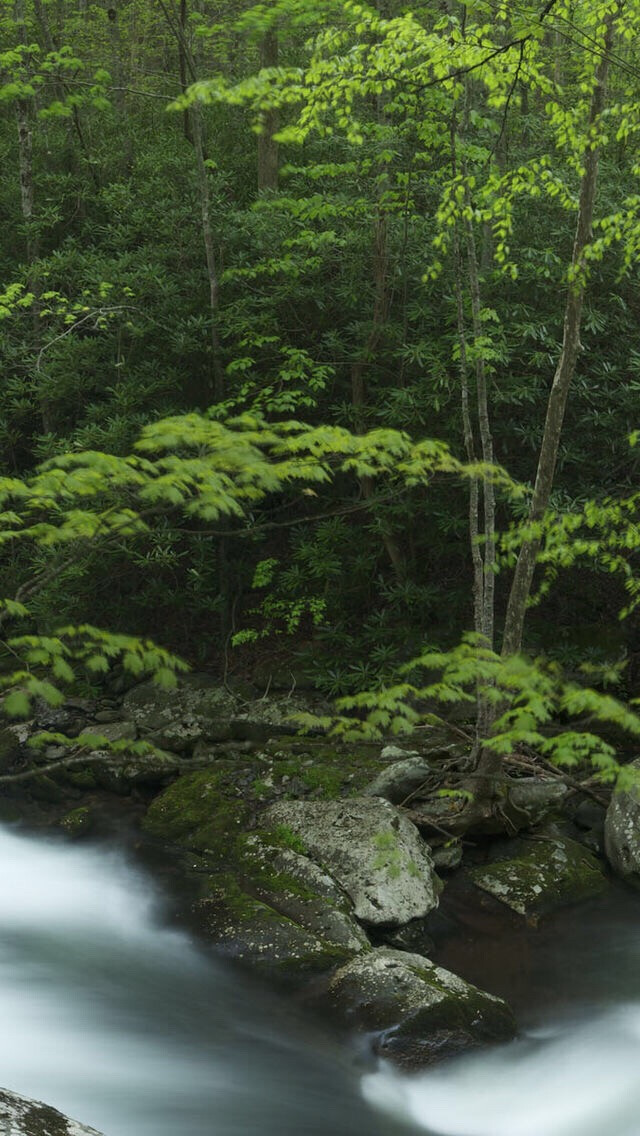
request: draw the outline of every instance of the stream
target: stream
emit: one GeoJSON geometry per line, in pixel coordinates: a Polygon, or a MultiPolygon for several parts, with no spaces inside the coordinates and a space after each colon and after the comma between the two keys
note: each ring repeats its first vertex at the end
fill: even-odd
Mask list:
{"type": "Polygon", "coordinates": [[[640,1135],[640,899],[625,891],[535,932],[518,932],[491,951],[474,949],[473,935],[456,945],[458,970],[473,980],[495,970],[492,990],[511,997],[523,1026],[522,1036],[508,1047],[465,1057],[415,1077],[402,1076],[384,1067],[363,1073],[354,1054],[306,1023],[301,1011],[205,953],[185,934],[167,927],[163,899],[150,878],[117,850],[29,837],[0,827],[0,1006],[2,1010],[0,1086],[48,1103],[109,1136],[380,1136],[426,1132],[446,1136],[629,1136],[640,1135]]]}

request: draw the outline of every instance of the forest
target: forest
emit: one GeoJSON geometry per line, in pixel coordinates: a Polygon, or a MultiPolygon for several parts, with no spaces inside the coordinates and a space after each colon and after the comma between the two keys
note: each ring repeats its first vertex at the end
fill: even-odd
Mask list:
{"type": "MultiPolygon", "coordinates": [[[[116,798],[137,838],[173,857],[198,857],[200,883],[180,877],[199,928],[230,956],[294,959],[297,985],[310,957],[327,970],[326,934],[274,892],[286,886],[299,902],[316,902],[317,879],[290,862],[296,856],[327,868],[345,924],[330,948],[352,961],[387,950],[427,955],[428,938],[401,937],[437,907],[442,873],[459,870],[512,911],[536,922],[548,909],[519,894],[510,902],[481,875],[487,862],[515,863],[535,842],[567,841],[571,903],[601,891],[602,872],[640,881],[637,739],[640,736],[640,3],[635,0],[0,0],[0,819],[76,836],[113,834],[116,798]],[[364,899],[303,810],[344,806],[346,843],[376,828],[373,875],[387,871],[379,895],[364,899]],[[405,841],[401,853],[383,815],[368,815],[371,799],[395,810],[405,841]],[[402,905],[398,876],[420,877],[427,891],[402,905]]],[[[375,1014],[357,1027],[384,1032],[377,1053],[402,1067],[422,1067],[407,1031],[375,1014]]],[[[465,1017],[446,1027],[443,1056],[478,1038],[465,1017]]],[[[491,1008],[478,1011],[492,1041],[514,1032],[491,1008]]],[[[535,852],[536,886],[558,889],[544,850],[535,852]]],[[[481,998],[518,1000],[510,986],[494,988],[482,968],[481,998]]],[[[476,981],[476,962],[445,961],[476,981]]],[[[108,1129],[107,1136],[144,1136],[139,1127],[108,1129]]],[[[499,918],[490,934],[512,943],[499,918]]]]}

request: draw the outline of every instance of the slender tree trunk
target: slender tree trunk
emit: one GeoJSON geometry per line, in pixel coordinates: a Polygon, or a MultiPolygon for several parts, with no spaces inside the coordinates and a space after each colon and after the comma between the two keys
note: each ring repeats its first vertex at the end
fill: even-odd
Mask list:
{"type": "MultiPolygon", "coordinates": [[[[181,34],[178,38],[178,49],[180,84],[183,95],[188,87],[188,75],[187,58],[185,48],[185,44],[187,41],[187,0],[180,0],[180,13],[179,15],[181,34]]],[[[188,108],[183,111],[183,129],[186,140],[193,144],[193,136],[191,124],[191,115],[188,108]]]]}
{"type": "MultiPolygon", "coordinates": [[[[277,190],[279,174],[279,148],[275,136],[279,128],[279,117],[277,109],[269,109],[264,114],[262,125],[262,131],[258,137],[258,190],[277,190]]],[[[264,36],[261,47],[261,64],[263,68],[278,67],[279,57],[278,32],[274,29],[270,29],[264,36]]]]}
{"type": "MultiPolygon", "coordinates": [[[[533,525],[541,521],[549,504],[555,472],[567,399],[581,348],[580,335],[583,305],[585,295],[584,254],[591,237],[600,149],[595,144],[586,150],[581,183],[578,216],[571,263],[570,280],[565,309],[562,347],[549,396],[543,438],[539,456],[534,490],[527,521],[533,525]]],[[[523,542],[515,568],[506,612],[502,651],[505,656],[519,652],[522,646],[524,624],[540,542],[533,538],[523,542]]],[[[613,40],[614,14],[607,16],[602,52],[597,65],[589,115],[588,134],[592,134],[597,127],[605,105],[609,58],[613,40]]]]}

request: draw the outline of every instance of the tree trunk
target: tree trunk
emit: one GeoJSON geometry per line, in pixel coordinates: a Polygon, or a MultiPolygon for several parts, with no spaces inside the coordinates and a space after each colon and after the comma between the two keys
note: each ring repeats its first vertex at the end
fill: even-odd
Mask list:
{"type": "MultiPolygon", "coordinates": [[[[566,301],[562,347],[548,401],[546,418],[533,495],[527,521],[533,525],[541,521],[548,507],[553,484],[567,399],[581,346],[580,341],[581,320],[585,293],[584,254],[591,237],[599,158],[599,147],[595,145],[587,149],[581,183],[578,216],[571,263],[569,288],[566,301]]],[[[539,540],[524,540],[515,568],[506,612],[502,651],[505,656],[521,651],[524,624],[539,547],[539,540]]],[[[609,14],[606,21],[603,48],[597,65],[589,115],[588,134],[592,135],[604,110],[609,61],[613,38],[614,14],[609,14]]]]}
{"type": "MultiPolygon", "coordinates": [[[[262,124],[262,130],[258,138],[258,190],[277,190],[279,174],[279,148],[275,136],[279,128],[279,117],[277,109],[270,109],[264,112],[262,124]]],[[[266,68],[277,67],[279,58],[278,32],[273,29],[265,33],[261,47],[261,67],[266,68]]]]}

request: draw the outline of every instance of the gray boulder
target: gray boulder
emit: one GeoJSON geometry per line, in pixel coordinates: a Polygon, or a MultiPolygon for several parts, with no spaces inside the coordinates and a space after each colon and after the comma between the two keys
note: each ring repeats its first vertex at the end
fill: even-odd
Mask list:
{"type": "Polygon", "coordinates": [[[374,1046],[377,1052],[406,1067],[418,1067],[476,1044],[510,1039],[515,1033],[515,1022],[510,1008],[500,999],[480,990],[423,956],[387,948],[382,948],[355,958],[337,971],[328,982],[326,1000],[346,1022],[358,1029],[378,1033],[374,1046]]]}
{"type": "Polygon", "coordinates": [[[388,802],[378,798],[354,798],[345,800],[312,802],[304,801],[279,802],[266,811],[263,822],[270,826],[283,826],[297,837],[307,854],[325,869],[352,900],[356,917],[365,924],[379,926],[404,924],[412,919],[422,917],[437,906],[442,885],[435,873],[429,851],[414,825],[388,802]]]}
{"type": "Polygon", "coordinates": [[[220,743],[234,740],[261,743],[280,735],[294,735],[298,728],[293,718],[296,714],[310,710],[309,700],[299,696],[278,696],[267,699],[246,697],[206,675],[195,674],[183,678],[175,690],[164,691],[152,682],[146,682],[129,691],[123,702],[124,715],[136,725],[140,734],[163,749],[178,753],[191,753],[198,743],[220,743]]]}
{"type": "MultiPolygon", "coordinates": [[[[509,781],[508,796],[510,805],[523,815],[523,826],[526,827],[539,824],[552,812],[561,807],[568,792],[568,788],[564,782],[556,778],[526,777],[509,781]]],[[[513,812],[510,810],[510,820],[513,812]]]]}
{"type": "Polygon", "coordinates": [[[382,770],[364,791],[365,795],[384,798],[394,804],[402,804],[421,788],[434,770],[428,759],[418,754],[405,756],[402,760],[395,761],[386,768],[382,770]]]}
{"type": "Polygon", "coordinates": [[[626,767],[622,785],[614,791],[605,817],[604,841],[606,855],[614,871],[624,879],[632,883],[640,881],[640,757],[626,767]]]}
{"type": "Polygon", "coordinates": [[[216,941],[218,948],[237,958],[292,974],[312,969],[329,969],[360,951],[371,949],[368,939],[354,917],[350,902],[331,877],[305,856],[291,848],[269,845],[269,834],[245,838],[237,852],[232,871],[212,874],[204,889],[209,893],[196,904],[195,913],[201,927],[216,941]]]}
{"type": "Polygon", "coordinates": [[[560,836],[549,836],[537,839],[522,839],[512,842],[510,854],[489,864],[471,869],[468,874],[474,884],[519,914],[528,917],[536,917],[564,906],[590,898],[602,892],[607,886],[606,878],[597,859],[581,844],[560,836]]]}
{"type": "Polygon", "coordinates": [[[95,1129],[74,1122],[50,1106],[23,1098],[5,1090],[0,1090],[0,1132],[5,1136],[101,1136],[95,1129]]]}

